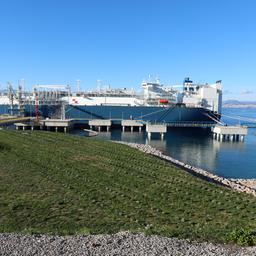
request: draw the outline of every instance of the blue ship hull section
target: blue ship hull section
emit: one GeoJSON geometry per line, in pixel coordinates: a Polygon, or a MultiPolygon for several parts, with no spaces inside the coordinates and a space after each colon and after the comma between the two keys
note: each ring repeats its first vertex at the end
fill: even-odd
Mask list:
{"type": "MultiPolygon", "coordinates": [[[[153,122],[161,122],[172,123],[176,122],[183,123],[191,122],[202,123],[215,123],[215,121],[209,117],[209,115],[216,119],[220,119],[217,115],[206,109],[202,108],[188,108],[183,106],[165,107],[157,107],[135,106],[83,106],[67,105],[66,108],[66,118],[81,119],[111,119],[115,120],[128,119],[135,119],[153,122]]],[[[55,116],[59,114],[60,116],[60,109],[55,106],[43,105],[39,109],[42,116],[47,117],[55,116]]],[[[35,106],[27,105],[25,108],[25,116],[35,116],[35,106]]],[[[0,105],[0,114],[10,113],[10,107],[7,105],[0,105]]],[[[18,114],[17,107],[14,113],[14,114],[18,114]]]]}
{"type": "Polygon", "coordinates": [[[206,113],[211,114],[210,111],[206,110],[202,108],[195,108],[177,107],[179,106],[171,107],[142,107],[120,106],[69,106],[66,116],[70,118],[100,119],[113,119],[117,120],[126,119],[137,119],[146,121],[157,122],[213,122],[213,120],[208,117],[206,113]]]}

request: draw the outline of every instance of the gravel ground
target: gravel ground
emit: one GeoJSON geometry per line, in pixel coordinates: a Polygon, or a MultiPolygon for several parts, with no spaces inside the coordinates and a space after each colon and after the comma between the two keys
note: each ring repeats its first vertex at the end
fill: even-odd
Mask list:
{"type": "Polygon", "coordinates": [[[256,247],[244,247],[244,248],[228,245],[215,245],[211,243],[204,243],[192,242],[175,238],[167,238],[153,235],[147,236],[141,233],[121,232],[113,235],[88,235],[66,236],[32,235],[10,234],[0,234],[0,255],[15,255],[19,256],[26,255],[38,255],[42,256],[61,255],[102,255],[114,255],[118,256],[125,255],[199,255],[201,256],[206,255],[230,256],[231,255],[244,255],[248,256],[252,255],[256,255],[256,247]]]}

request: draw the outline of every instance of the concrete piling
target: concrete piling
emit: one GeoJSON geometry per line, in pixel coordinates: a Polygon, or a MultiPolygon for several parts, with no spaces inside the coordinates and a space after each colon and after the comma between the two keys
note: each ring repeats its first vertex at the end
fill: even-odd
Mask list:
{"type": "Polygon", "coordinates": [[[130,127],[130,130],[132,133],[137,126],[139,128],[139,132],[141,132],[141,130],[144,125],[144,123],[140,120],[132,120],[128,119],[130,120],[122,120],[121,123],[122,129],[124,133],[125,131],[125,127],[130,127]]]}
{"type": "Polygon", "coordinates": [[[212,129],[213,134],[213,138],[218,140],[219,141],[228,141],[232,142],[235,141],[239,141],[243,142],[245,137],[247,134],[247,127],[241,126],[218,126],[220,125],[216,126],[212,129]]]}
{"type": "Polygon", "coordinates": [[[151,138],[151,134],[154,133],[160,133],[161,138],[162,140],[164,139],[164,135],[167,131],[167,125],[165,124],[152,124],[148,123],[147,125],[146,123],[146,129],[148,136],[149,140],[151,138]]]}
{"type": "Polygon", "coordinates": [[[88,124],[89,124],[91,131],[93,127],[96,127],[99,133],[100,131],[101,133],[102,128],[105,127],[106,127],[106,128],[108,132],[111,126],[111,120],[109,119],[92,119],[94,120],[89,120],[88,124]]]}
{"type": "Polygon", "coordinates": [[[40,120],[40,123],[37,125],[40,125],[40,129],[47,129],[45,130],[50,131],[52,129],[56,131],[54,132],[57,132],[63,129],[64,132],[66,133],[68,130],[69,129],[73,128],[74,124],[74,121],[71,119],[47,119],[43,120],[40,120]]]}

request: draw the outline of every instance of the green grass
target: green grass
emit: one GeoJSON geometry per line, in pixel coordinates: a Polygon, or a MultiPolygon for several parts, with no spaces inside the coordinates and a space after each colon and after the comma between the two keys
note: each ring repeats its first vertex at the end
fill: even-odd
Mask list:
{"type": "Polygon", "coordinates": [[[95,139],[50,132],[25,132],[0,130],[0,232],[51,233],[65,234],[86,233],[114,233],[122,230],[141,231],[146,233],[222,242],[227,240],[227,235],[236,229],[243,228],[252,230],[256,228],[256,198],[230,190],[201,180],[166,162],[123,145],[95,139]]]}

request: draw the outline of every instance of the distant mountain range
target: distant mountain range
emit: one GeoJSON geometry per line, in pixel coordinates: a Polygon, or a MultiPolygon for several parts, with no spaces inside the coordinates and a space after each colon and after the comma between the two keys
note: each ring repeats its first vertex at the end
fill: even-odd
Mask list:
{"type": "Polygon", "coordinates": [[[223,104],[227,104],[242,105],[256,105],[256,101],[246,101],[232,100],[225,100],[224,102],[223,100],[223,104]]]}
{"type": "Polygon", "coordinates": [[[231,100],[226,100],[224,101],[223,102],[223,107],[256,107],[256,101],[247,101],[231,100]]]}

